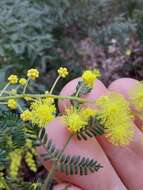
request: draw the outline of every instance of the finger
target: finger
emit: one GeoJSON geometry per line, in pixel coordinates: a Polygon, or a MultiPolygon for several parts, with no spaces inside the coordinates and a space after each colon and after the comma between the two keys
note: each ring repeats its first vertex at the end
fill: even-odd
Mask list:
{"type": "MultiPolygon", "coordinates": [[[[123,78],[116,80],[111,83],[108,88],[111,91],[117,92],[121,94],[129,101],[130,99],[130,94],[133,90],[134,92],[134,88],[137,87],[135,86],[140,84],[140,82],[139,81],[134,79],[128,78],[123,78]]],[[[136,115],[135,116],[135,121],[134,121],[137,127],[139,127],[141,129],[143,125],[143,121],[136,115]]],[[[132,110],[134,111],[134,109],[132,106],[132,110]]]]}
{"type": "Polygon", "coordinates": [[[61,184],[55,185],[53,189],[54,190],[83,190],[79,188],[70,184],[63,183],[61,184]]]}
{"type": "MultiPolygon", "coordinates": [[[[93,173],[89,173],[89,175],[85,176],[75,175],[67,176],[64,174],[60,172],[56,172],[56,177],[58,177],[61,181],[65,181],[76,185],[86,190],[91,190],[91,187],[96,190],[96,188],[99,190],[111,189],[118,190],[124,190],[126,189],[117,175],[107,158],[100,146],[97,142],[96,139],[90,139],[86,141],[78,141],[76,137],[74,137],[70,142],[65,151],[66,156],[67,155],[76,156],[80,155],[82,157],[93,159],[97,160],[98,162],[102,163],[103,167],[97,172],[93,173]]],[[[69,134],[69,130],[68,132],[67,128],[63,123],[62,117],[57,117],[56,119],[49,123],[49,124],[46,128],[47,133],[49,137],[59,150],[61,150],[65,143],[69,134]]],[[[44,165],[47,169],[50,169],[51,164],[47,161],[42,161],[44,165]]],[[[39,154],[46,152],[45,151],[42,147],[41,147],[37,149],[39,154]]]]}
{"type": "MultiPolygon", "coordinates": [[[[104,85],[100,80],[96,80],[94,84],[94,88],[92,89],[90,93],[89,92],[86,96],[82,96],[85,98],[86,97],[88,99],[94,100],[100,96],[105,95],[105,94],[107,91],[106,87],[104,85]],[[98,89],[97,91],[95,90],[98,89]]],[[[81,78],[77,78],[73,80],[66,84],[60,93],[61,96],[69,96],[73,94],[76,90],[76,87],[79,81],[81,81],[81,78]]],[[[71,105],[69,100],[60,100],[58,103],[59,108],[60,112],[64,112],[65,108],[67,108],[71,105]]],[[[95,107],[94,104],[90,104],[90,107],[95,107]]],[[[84,104],[84,105],[88,106],[89,104],[90,103],[86,104],[88,103],[84,104]]]]}
{"type": "Polygon", "coordinates": [[[143,183],[142,177],[143,171],[143,145],[141,141],[142,134],[138,128],[135,128],[135,138],[133,142],[127,147],[117,147],[111,144],[103,137],[97,137],[98,141],[104,150],[104,151],[108,157],[111,161],[112,164],[121,178],[124,183],[128,189],[133,190],[142,189],[143,183]]]}
{"type": "MultiPolygon", "coordinates": [[[[140,177],[138,179],[134,180],[135,176],[137,176],[133,173],[134,171],[136,175],[138,171],[142,164],[143,152],[142,145],[140,140],[141,134],[139,130],[137,129],[135,129],[136,133],[136,137],[134,141],[130,146],[132,146],[125,149],[123,148],[115,147],[107,142],[105,138],[103,138],[103,142],[105,142],[101,144],[104,149],[105,152],[106,150],[107,155],[110,156],[110,159],[114,165],[114,166],[117,170],[117,171],[124,180],[130,189],[136,189],[142,185],[142,181],[140,177]],[[124,163],[126,163],[127,161],[127,169],[125,168],[126,166],[124,163]],[[136,165],[133,163],[137,161],[136,165]],[[107,146],[112,147],[112,149],[107,146]],[[132,183],[129,182],[132,181],[132,183]],[[132,170],[133,172],[131,172],[132,170]],[[131,159],[132,158],[134,159],[131,159]]],[[[94,88],[93,91],[92,95],[95,99],[95,95],[98,94],[98,89],[100,92],[100,89],[96,88],[96,91],[94,88]]],[[[129,85],[131,89],[132,85],[132,80],[130,80],[130,84],[128,81],[127,85],[129,85]]],[[[122,84],[121,83],[121,87],[124,87],[126,83],[125,82],[127,81],[124,81],[124,85],[122,84]]],[[[117,86],[117,90],[119,90],[118,92],[120,93],[120,87],[117,86]]],[[[128,97],[127,91],[125,95],[127,99],[128,97]]],[[[140,175],[141,177],[142,169],[141,167],[140,173],[141,171],[140,175]]],[[[102,142],[99,137],[99,139],[98,139],[100,143],[102,142]]],[[[71,88],[67,89],[70,90],[70,89],[71,88]]],[[[104,96],[104,91],[103,94],[104,96]]]]}

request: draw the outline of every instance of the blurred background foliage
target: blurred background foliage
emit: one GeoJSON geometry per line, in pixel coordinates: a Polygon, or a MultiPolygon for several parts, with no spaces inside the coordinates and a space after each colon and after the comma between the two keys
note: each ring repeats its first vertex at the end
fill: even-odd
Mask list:
{"type": "Polygon", "coordinates": [[[79,75],[83,69],[96,67],[100,69],[103,74],[103,81],[107,84],[112,80],[122,76],[129,76],[141,78],[143,77],[141,73],[143,36],[143,1],[141,0],[86,0],[14,0],[1,0],[0,4],[0,79],[2,82],[10,72],[23,73],[29,68],[34,67],[38,67],[41,72],[41,79],[43,86],[35,83],[35,87],[40,90],[46,90],[48,86],[50,86],[56,76],[56,71],[59,66],[67,66],[71,73],[70,77],[62,81],[61,86],[58,87],[57,91],[69,80],[79,75]]]}

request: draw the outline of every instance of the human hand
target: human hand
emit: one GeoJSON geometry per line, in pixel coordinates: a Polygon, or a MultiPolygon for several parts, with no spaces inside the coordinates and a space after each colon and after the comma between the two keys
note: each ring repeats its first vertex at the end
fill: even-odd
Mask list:
{"type": "MultiPolygon", "coordinates": [[[[88,156],[89,158],[93,158],[100,161],[104,167],[96,173],[92,173],[86,176],[67,176],[59,172],[56,173],[56,179],[60,182],[62,181],[74,184],[80,188],[70,187],[69,190],[80,190],[79,188],[86,190],[128,190],[141,190],[143,186],[142,173],[143,175],[143,145],[141,141],[142,133],[140,129],[141,125],[141,122],[135,122],[139,126],[134,125],[135,127],[135,137],[133,141],[129,146],[125,147],[117,147],[108,142],[104,137],[92,138],[86,141],[77,141],[76,138],[73,138],[70,143],[67,147],[65,151],[66,154],[88,156]]],[[[129,96],[128,92],[134,85],[137,81],[130,79],[120,79],[115,81],[106,89],[104,85],[100,81],[96,81],[93,89],[90,94],[87,95],[86,98],[95,99],[101,96],[106,94],[109,90],[112,91],[118,92],[125,96],[127,100],[129,96]]],[[[61,117],[58,117],[50,123],[46,129],[47,133],[59,149],[61,149],[65,143],[69,133],[66,128],[62,122],[61,117]]],[[[63,95],[71,95],[74,91],[76,87],[77,83],[80,79],[75,79],[69,83],[65,86],[61,93],[63,95]]],[[[62,113],[65,108],[71,104],[68,100],[64,100],[59,102],[59,109],[62,113]]],[[[55,190],[63,190],[65,185],[61,184],[55,187],[55,190]]],[[[50,163],[46,161],[47,162],[43,162],[44,166],[49,169],[50,167],[50,163]]],[[[39,153],[43,153],[44,150],[41,146],[38,150],[39,153]]],[[[93,107],[95,105],[87,105],[93,107]]]]}

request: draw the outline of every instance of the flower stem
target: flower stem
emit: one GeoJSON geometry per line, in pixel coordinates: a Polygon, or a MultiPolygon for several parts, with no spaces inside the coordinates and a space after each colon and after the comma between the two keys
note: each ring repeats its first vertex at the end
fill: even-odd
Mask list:
{"type": "Polygon", "coordinates": [[[20,104],[18,102],[17,104],[19,109],[22,114],[23,110],[20,104]]]}
{"type": "Polygon", "coordinates": [[[27,97],[36,98],[42,98],[47,97],[55,99],[63,99],[76,100],[83,103],[86,102],[91,103],[95,103],[95,100],[91,100],[83,98],[81,98],[74,96],[62,96],[50,94],[15,94],[17,95],[10,96],[0,97],[0,101],[7,100],[11,98],[15,99],[19,99],[27,97]]]}
{"type": "Polygon", "coordinates": [[[50,89],[50,93],[52,93],[54,89],[60,78],[60,75],[59,75],[52,86],[51,91],[50,89]]]}
{"type": "Polygon", "coordinates": [[[68,138],[59,155],[57,159],[58,160],[55,160],[52,166],[46,179],[45,180],[43,187],[43,190],[50,190],[50,185],[53,179],[57,166],[58,162],[60,159],[66,148],[74,134],[72,133],[68,138]]]}
{"type": "Polygon", "coordinates": [[[28,84],[30,80],[30,78],[28,78],[23,90],[23,94],[25,94],[28,84]]]}
{"type": "Polygon", "coordinates": [[[11,83],[7,83],[3,89],[2,90],[0,94],[1,97],[3,94],[10,84],[11,83]]]}

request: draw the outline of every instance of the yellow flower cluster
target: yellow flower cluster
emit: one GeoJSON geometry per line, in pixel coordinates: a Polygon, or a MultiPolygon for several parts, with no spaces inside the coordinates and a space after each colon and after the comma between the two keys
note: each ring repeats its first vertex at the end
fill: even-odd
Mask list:
{"type": "Polygon", "coordinates": [[[135,106],[136,110],[140,112],[141,111],[143,110],[143,82],[139,82],[141,83],[135,85],[129,93],[130,94],[130,98],[131,104],[135,106]]]}
{"type": "Polygon", "coordinates": [[[26,85],[27,81],[25,78],[21,78],[19,81],[19,84],[23,86],[26,85]]]}
{"type": "Polygon", "coordinates": [[[12,178],[16,178],[18,174],[19,169],[21,164],[22,155],[21,154],[21,150],[17,149],[13,151],[12,151],[9,156],[10,156],[11,163],[10,166],[10,174],[12,178]]]}
{"type": "Polygon", "coordinates": [[[67,75],[68,77],[69,72],[68,72],[67,68],[63,67],[61,67],[58,69],[58,73],[60,77],[65,78],[67,75]]]}
{"type": "Polygon", "coordinates": [[[84,82],[87,86],[92,87],[95,81],[99,76],[100,78],[100,72],[99,71],[95,69],[96,70],[87,70],[83,72],[82,77],[82,78],[84,82]]]}
{"type": "Polygon", "coordinates": [[[99,108],[98,113],[98,117],[101,121],[102,123],[105,128],[105,135],[111,143],[115,145],[119,145],[124,146],[122,145],[127,145],[130,143],[134,136],[134,130],[132,122],[131,124],[131,120],[133,117],[131,114],[131,113],[128,102],[123,98],[123,96],[116,93],[110,93],[106,96],[103,96],[98,99],[96,103],[99,108]]]}
{"type": "Polygon", "coordinates": [[[28,166],[31,170],[31,171],[36,172],[37,170],[36,164],[34,158],[33,159],[33,154],[31,152],[27,152],[25,156],[25,160],[28,166]]]}
{"type": "Polygon", "coordinates": [[[31,120],[32,115],[30,111],[28,109],[24,111],[20,116],[20,117],[23,121],[27,121],[31,120]]]}
{"type": "Polygon", "coordinates": [[[14,110],[15,108],[16,110],[17,104],[15,100],[16,99],[9,99],[7,103],[7,105],[10,109],[14,110]]]}
{"type": "Polygon", "coordinates": [[[70,131],[73,133],[79,132],[81,129],[86,127],[88,123],[88,120],[90,116],[94,116],[96,113],[95,111],[89,108],[86,108],[82,110],[81,109],[77,109],[73,107],[70,107],[72,108],[66,110],[66,115],[64,115],[64,121],[70,131]]]}
{"type": "Polygon", "coordinates": [[[32,123],[38,125],[40,127],[45,127],[48,123],[50,121],[55,117],[56,112],[56,108],[54,102],[55,101],[51,98],[42,98],[37,100],[31,104],[31,112],[32,116],[31,117],[32,123]]]}
{"type": "Polygon", "coordinates": [[[27,76],[27,77],[33,80],[34,80],[39,77],[39,71],[37,69],[33,69],[33,68],[29,70],[28,69],[27,76]]]}
{"type": "Polygon", "coordinates": [[[18,78],[17,75],[10,75],[8,78],[9,83],[12,84],[16,84],[18,82],[18,78]]]}

